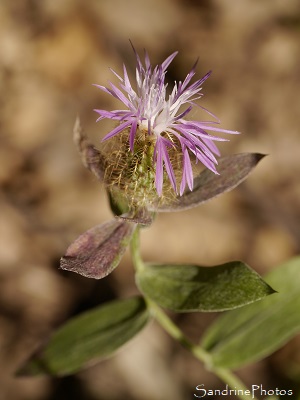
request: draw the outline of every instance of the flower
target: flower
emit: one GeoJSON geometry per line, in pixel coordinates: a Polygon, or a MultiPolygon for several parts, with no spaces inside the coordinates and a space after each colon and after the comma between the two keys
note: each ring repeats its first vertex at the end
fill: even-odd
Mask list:
{"type": "Polygon", "coordinates": [[[98,109],[94,110],[100,115],[97,121],[107,118],[118,121],[118,125],[103,138],[104,141],[127,131],[130,151],[134,152],[134,145],[138,132],[145,132],[154,143],[153,159],[152,161],[155,167],[155,185],[158,196],[162,196],[165,171],[176,194],[178,194],[178,184],[176,178],[176,172],[170,154],[174,149],[180,152],[181,156],[180,186],[179,191],[180,197],[184,192],[187,186],[192,192],[193,188],[193,172],[191,160],[191,156],[217,175],[216,166],[218,162],[215,156],[219,156],[220,152],[214,142],[228,140],[220,137],[211,135],[206,131],[211,131],[234,134],[239,132],[222,129],[217,126],[219,122],[214,115],[204,108],[199,107],[216,119],[215,121],[205,121],[187,120],[186,117],[195,105],[195,101],[202,97],[201,86],[210,75],[211,71],[202,78],[191,84],[191,80],[195,74],[196,63],[183,81],[175,82],[171,93],[167,94],[167,85],[165,78],[168,67],[178,52],[171,54],[164,62],[153,69],[148,55],[145,50],[145,61],[144,65],[133,47],[137,62],[136,69],[136,90],[131,84],[125,64],[123,67],[123,78],[111,69],[120,82],[119,87],[110,82],[110,87],[99,85],[94,85],[119,100],[125,105],[126,109],[109,111],[98,109]],[[187,106],[183,111],[182,106],[187,106]]]}

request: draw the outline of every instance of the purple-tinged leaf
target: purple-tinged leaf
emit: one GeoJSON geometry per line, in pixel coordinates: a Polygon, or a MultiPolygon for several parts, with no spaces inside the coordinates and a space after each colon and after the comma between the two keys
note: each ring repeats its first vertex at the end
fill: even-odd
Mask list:
{"type": "Polygon", "coordinates": [[[111,273],[118,265],[124,253],[136,226],[134,223],[130,223],[124,220],[119,220],[115,219],[100,225],[96,226],[90,229],[78,237],[68,248],[65,255],[61,259],[60,265],[62,269],[74,272],[89,278],[100,279],[111,273]]]}
{"type": "Polygon", "coordinates": [[[79,117],[77,117],[74,127],[73,132],[73,138],[82,159],[83,165],[91,171],[98,179],[102,180],[104,175],[105,167],[105,161],[104,157],[92,144],[84,132],[81,126],[79,117]]]}
{"type": "Polygon", "coordinates": [[[144,208],[140,208],[138,209],[134,209],[130,211],[129,212],[118,216],[120,218],[129,222],[137,223],[138,224],[147,226],[151,225],[154,219],[154,213],[148,211],[148,209],[144,208]]]}
{"type": "Polygon", "coordinates": [[[219,176],[207,169],[201,172],[194,180],[193,191],[186,191],[181,197],[179,196],[170,204],[163,204],[157,208],[153,207],[153,211],[164,212],[170,212],[179,211],[195,207],[202,203],[203,203],[233,189],[246,179],[250,173],[257,164],[265,155],[256,153],[243,153],[224,157],[219,159],[218,170],[219,176]]]}

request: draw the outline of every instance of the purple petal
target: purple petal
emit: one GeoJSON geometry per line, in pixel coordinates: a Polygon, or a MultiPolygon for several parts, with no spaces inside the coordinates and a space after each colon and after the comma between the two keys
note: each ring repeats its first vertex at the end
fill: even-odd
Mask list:
{"type": "Polygon", "coordinates": [[[132,114],[130,111],[124,110],[118,110],[110,111],[94,109],[94,111],[101,115],[100,116],[97,120],[98,123],[98,121],[106,118],[118,120],[122,120],[125,118],[129,118],[133,115],[132,114]]]}
{"type": "Polygon", "coordinates": [[[189,106],[187,109],[177,116],[176,115],[175,120],[177,120],[181,119],[186,115],[192,110],[192,106],[189,106]]]}
{"type": "Polygon", "coordinates": [[[125,64],[123,64],[123,69],[124,79],[124,83],[126,87],[130,87],[131,89],[131,85],[128,75],[127,70],[125,64]]]}
{"type": "Polygon", "coordinates": [[[200,162],[210,170],[216,174],[218,174],[217,170],[216,169],[215,164],[206,156],[203,153],[199,152],[198,152],[194,154],[200,162]]]}
{"type": "Polygon", "coordinates": [[[202,138],[202,140],[207,147],[215,154],[218,156],[220,156],[220,152],[219,150],[213,141],[205,138],[202,138]]]}
{"type": "MultiPolygon", "coordinates": [[[[94,86],[105,92],[110,95],[118,99],[119,99],[117,95],[113,92],[114,91],[104,86],[96,84],[93,84],[93,86],[94,86]]],[[[111,84],[110,81],[109,83],[111,84]]]]}
{"type": "Polygon", "coordinates": [[[141,61],[139,56],[134,47],[131,41],[130,42],[130,43],[134,52],[134,53],[136,57],[137,62],[137,66],[136,69],[137,69],[137,73],[141,74],[141,73],[144,69],[141,61]]]}
{"type": "Polygon", "coordinates": [[[110,84],[112,88],[112,92],[114,93],[115,97],[119,99],[122,102],[129,108],[131,104],[128,98],[125,97],[125,96],[120,89],[117,88],[114,84],[110,83],[110,84]]]}
{"type": "Polygon", "coordinates": [[[147,71],[151,71],[151,65],[148,53],[147,54],[146,50],[144,50],[145,54],[145,63],[146,69],[147,71]]]}
{"type": "Polygon", "coordinates": [[[187,183],[190,190],[192,191],[193,189],[193,173],[189,155],[187,150],[184,146],[183,151],[183,174],[180,189],[180,197],[183,194],[187,183]]]}
{"type": "Polygon", "coordinates": [[[157,192],[160,197],[162,195],[163,177],[163,166],[162,151],[162,147],[163,145],[159,139],[156,143],[155,148],[155,153],[154,151],[155,156],[156,166],[155,183],[157,192]]]}
{"type": "Polygon", "coordinates": [[[200,87],[205,81],[206,80],[208,79],[212,72],[211,70],[205,74],[201,79],[196,81],[196,82],[187,88],[190,90],[194,89],[192,88],[200,87]]]}
{"type": "Polygon", "coordinates": [[[232,134],[240,134],[240,132],[236,131],[228,130],[220,128],[213,127],[209,126],[207,126],[202,123],[203,127],[203,129],[208,130],[212,130],[212,131],[225,133],[232,134]]]}
{"type": "Polygon", "coordinates": [[[200,204],[205,202],[233,189],[246,179],[247,177],[260,160],[264,157],[264,155],[258,154],[245,153],[228,156],[220,159],[219,166],[220,175],[213,174],[208,170],[206,169],[199,174],[199,176],[194,179],[194,187],[192,192],[186,192],[182,197],[177,197],[173,204],[164,204],[155,209],[148,208],[151,210],[149,211],[168,212],[180,211],[198,206],[200,204]]]}
{"type": "Polygon", "coordinates": [[[187,132],[192,134],[198,136],[211,140],[218,141],[228,141],[228,139],[222,138],[217,136],[213,136],[207,133],[204,129],[212,130],[216,130],[214,128],[210,129],[205,126],[202,126],[202,123],[197,121],[191,121],[183,123],[181,122],[184,120],[180,120],[180,123],[173,124],[174,128],[179,130],[179,131],[183,133],[187,132]]]}
{"type": "Polygon", "coordinates": [[[164,162],[165,168],[173,188],[175,192],[177,192],[176,185],[176,181],[174,171],[171,163],[169,157],[167,149],[170,145],[172,145],[168,140],[162,137],[160,137],[158,141],[161,142],[161,146],[158,148],[160,151],[162,155],[162,158],[164,162]]]}
{"type": "Polygon", "coordinates": [[[198,63],[198,59],[197,59],[191,70],[186,77],[184,81],[180,86],[181,91],[183,91],[186,87],[192,78],[195,74],[195,70],[198,63]]]}
{"type": "Polygon", "coordinates": [[[214,114],[204,107],[198,104],[191,101],[190,104],[199,108],[200,108],[207,113],[213,117],[216,121],[210,121],[204,123],[207,123],[211,124],[219,123],[220,121],[220,119],[214,114]]]}
{"type": "Polygon", "coordinates": [[[187,131],[183,130],[180,132],[185,136],[187,140],[184,142],[189,149],[195,154],[197,153],[197,148],[201,150],[210,160],[216,163],[217,163],[217,160],[209,149],[205,144],[191,133],[187,131]]]}
{"type": "Polygon", "coordinates": [[[173,188],[176,193],[177,193],[176,185],[176,181],[174,171],[171,163],[169,157],[168,153],[166,149],[164,149],[163,154],[163,158],[166,170],[167,173],[173,188]]]}
{"type": "Polygon", "coordinates": [[[178,51],[177,51],[173,53],[161,64],[162,71],[166,71],[165,70],[170,64],[176,56],[178,53],[178,51]]]}
{"type": "Polygon", "coordinates": [[[94,84],[92,85],[107,93],[111,95],[111,93],[108,88],[102,85],[96,84],[94,84]]]}
{"type": "Polygon", "coordinates": [[[120,132],[126,128],[133,123],[132,122],[131,120],[129,121],[127,121],[117,127],[108,133],[102,140],[102,142],[107,140],[116,135],[120,132]]]}
{"type": "Polygon", "coordinates": [[[111,67],[110,70],[121,82],[124,82],[124,79],[119,75],[118,75],[116,71],[114,71],[111,67]]]}

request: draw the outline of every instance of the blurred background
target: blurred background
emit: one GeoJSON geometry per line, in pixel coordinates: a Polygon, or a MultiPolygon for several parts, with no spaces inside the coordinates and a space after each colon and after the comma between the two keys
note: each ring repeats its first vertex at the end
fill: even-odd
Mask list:
{"type": "MultiPolygon", "coordinates": [[[[201,104],[219,117],[224,128],[243,132],[221,146],[223,155],[239,152],[257,152],[270,154],[259,165],[247,181],[235,190],[196,209],[174,214],[160,214],[151,228],[144,230],[142,237],[142,252],[146,260],[194,263],[201,265],[213,265],[237,259],[245,261],[262,275],[300,251],[300,162],[299,119],[300,59],[300,0],[240,0],[236,2],[220,0],[86,0],[1,0],[0,5],[0,213],[0,399],[19,400],[117,400],[123,398],[130,400],[184,400],[193,398],[195,386],[202,383],[211,388],[223,388],[222,384],[177,344],[172,342],[160,327],[153,323],[111,359],[89,368],[73,377],[58,379],[44,377],[15,379],[14,372],[50,333],[72,315],[109,300],[131,296],[137,292],[130,258],[128,253],[113,274],[99,282],[59,270],[59,259],[71,242],[82,232],[111,218],[111,214],[103,186],[83,167],[72,140],[72,130],[76,115],[80,115],[84,128],[98,147],[101,137],[111,129],[109,122],[96,123],[94,108],[115,109],[121,107],[114,99],[92,86],[93,82],[104,85],[112,78],[109,66],[121,73],[124,61],[133,77],[135,64],[129,38],[140,53],[146,48],[153,64],[160,63],[176,49],[180,52],[168,70],[170,82],[183,79],[199,56],[198,79],[211,69],[213,73],[204,86],[201,104]]],[[[291,364],[300,365],[300,340],[299,336],[274,355],[238,372],[247,385],[262,383],[271,388],[298,385],[287,373],[291,364]]],[[[191,339],[197,341],[208,324],[212,322],[217,314],[187,314],[173,317],[191,339]]],[[[196,109],[191,113],[194,119],[207,117],[196,109]]]]}

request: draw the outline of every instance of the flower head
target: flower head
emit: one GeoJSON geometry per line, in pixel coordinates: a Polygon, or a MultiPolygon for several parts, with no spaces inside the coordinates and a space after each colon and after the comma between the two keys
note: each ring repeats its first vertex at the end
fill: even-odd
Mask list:
{"type": "MultiPolygon", "coordinates": [[[[183,82],[175,82],[172,91],[168,94],[165,79],[167,68],[176,56],[177,51],[170,55],[163,63],[152,68],[146,51],[144,65],[134,49],[137,61],[136,70],[136,85],[132,87],[125,65],[123,65],[123,78],[112,70],[120,82],[119,87],[110,82],[110,87],[95,85],[100,89],[118,99],[125,105],[126,109],[109,111],[96,109],[95,111],[100,115],[97,121],[107,118],[118,121],[118,125],[103,138],[104,141],[121,134],[123,138],[125,133],[128,147],[133,154],[136,150],[135,143],[141,135],[148,138],[148,142],[153,145],[152,151],[150,145],[144,146],[152,157],[153,171],[152,178],[158,196],[162,196],[164,185],[164,180],[167,176],[170,183],[176,194],[182,195],[187,187],[193,191],[193,172],[191,158],[201,162],[207,168],[218,175],[216,167],[217,161],[216,156],[220,155],[219,151],[214,142],[228,140],[220,137],[211,135],[206,131],[211,131],[234,134],[239,132],[218,128],[219,120],[207,121],[186,120],[187,116],[195,105],[195,101],[202,97],[201,89],[205,80],[211,75],[209,71],[204,77],[191,83],[192,78],[195,74],[196,63],[186,77],[183,82]],[[179,154],[181,159],[179,164],[174,154],[179,154]],[[180,165],[180,176],[178,184],[178,165],[180,165]]],[[[215,118],[215,116],[202,107],[201,108],[215,118]]]]}

